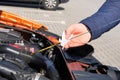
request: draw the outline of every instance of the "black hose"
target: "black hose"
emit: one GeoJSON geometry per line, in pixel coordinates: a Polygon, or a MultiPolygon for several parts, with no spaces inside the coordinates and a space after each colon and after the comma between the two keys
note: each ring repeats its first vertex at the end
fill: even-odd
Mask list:
{"type": "Polygon", "coordinates": [[[33,55],[33,57],[31,61],[31,62],[35,62],[36,64],[40,65],[38,61],[42,60],[43,63],[42,63],[46,70],[48,75],[49,75],[50,79],[53,80],[60,80],[60,79],[59,75],[52,61],[50,60],[46,57],[41,54],[37,54],[33,55]]]}
{"type": "Polygon", "coordinates": [[[0,53],[4,53],[8,54],[15,55],[22,58],[24,61],[28,63],[32,57],[33,56],[27,55],[29,52],[24,50],[19,49],[7,44],[0,44],[0,53]]]}
{"type": "Polygon", "coordinates": [[[0,76],[8,80],[16,80],[14,76],[13,77],[12,73],[4,69],[0,69],[0,76]]]}

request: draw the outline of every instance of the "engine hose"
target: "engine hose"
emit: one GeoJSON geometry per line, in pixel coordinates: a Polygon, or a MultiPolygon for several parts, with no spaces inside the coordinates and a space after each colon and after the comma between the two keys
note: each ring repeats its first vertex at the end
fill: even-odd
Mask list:
{"type": "Polygon", "coordinates": [[[47,72],[47,74],[49,74],[50,79],[53,80],[60,80],[59,74],[58,73],[55,67],[54,66],[53,62],[46,57],[41,54],[34,54],[32,59],[31,62],[35,62],[33,63],[38,64],[38,67],[40,65],[39,61],[42,60],[43,63],[42,63],[45,68],[47,72]]]}
{"type": "Polygon", "coordinates": [[[47,73],[49,76],[51,80],[60,80],[59,74],[58,73],[52,61],[50,60],[46,57],[41,54],[35,54],[31,56],[32,55],[28,55],[29,52],[28,51],[26,55],[25,53],[27,52],[20,49],[18,49],[10,45],[3,44],[5,45],[1,44],[0,47],[0,52],[3,53],[7,53],[15,55],[21,57],[25,62],[30,63],[37,65],[39,65],[35,67],[37,67],[41,66],[41,64],[44,66],[47,72],[47,73]]]}
{"type": "Polygon", "coordinates": [[[15,78],[16,77],[12,76],[12,73],[4,69],[0,69],[0,76],[8,80],[15,80],[15,78]]]}
{"type": "Polygon", "coordinates": [[[25,62],[29,63],[29,62],[32,57],[33,56],[27,55],[29,52],[24,50],[19,49],[7,44],[0,44],[0,53],[4,53],[18,56],[19,57],[20,56],[25,62]]]}

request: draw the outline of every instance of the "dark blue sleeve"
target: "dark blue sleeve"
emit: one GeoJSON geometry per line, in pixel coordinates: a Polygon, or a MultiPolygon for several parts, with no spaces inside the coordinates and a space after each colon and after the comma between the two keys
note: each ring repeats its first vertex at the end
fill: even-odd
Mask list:
{"type": "Polygon", "coordinates": [[[96,13],[89,17],[85,19],[80,22],[81,23],[85,24],[88,28],[89,30],[90,28],[91,36],[92,34],[91,40],[95,39],[99,37],[104,33],[108,31],[114,27],[118,24],[120,23],[120,0],[106,0],[106,1],[102,6],[96,13]]]}

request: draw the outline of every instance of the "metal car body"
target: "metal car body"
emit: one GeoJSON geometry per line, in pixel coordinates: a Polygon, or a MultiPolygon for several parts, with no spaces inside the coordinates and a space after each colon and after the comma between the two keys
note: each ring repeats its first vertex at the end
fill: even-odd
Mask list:
{"type": "MultiPolygon", "coordinates": [[[[44,25],[28,19],[22,17],[12,13],[0,10],[0,15],[0,80],[114,80],[111,75],[108,75],[107,72],[109,70],[114,70],[119,71],[115,68],[116,69],[111,69],[107,66],[103,65],[96,59],[91,55],[94,51],[94,50],[92,46],[87,44],[83,46],[71,48],[67,50],[62,49],[62,48],[59,43],[59,40],[57,40],[61,37],[51,32],[47,31],[48,29],[44,25]],[[52,47],[50,46],[55,45],[52,47]]],[[[115,79],[118,80],[120,79],[115,79]]]]}
{"type": "Polygon", "coordinates": [[[58,8],[59,4],[68,2],[70,0],[4,0],[2,1],[14,2],[12,1],[17,2],[22,2],[31,3],[35,2],[33,3],[38,3],[39,5],[40,7],[40,5],[45,9],[50,10],[54,10],[58,8]]]}
{"type": "MultiPolygon", "coordinates": [[[[6,0],[9,1],[13,1],[26,2],[40,2],[38,1],[42,2],[44,0],[6,0]]],[[[59,0],[59,3],[65,3],[69,1],[70,0],[59,0]]]]}

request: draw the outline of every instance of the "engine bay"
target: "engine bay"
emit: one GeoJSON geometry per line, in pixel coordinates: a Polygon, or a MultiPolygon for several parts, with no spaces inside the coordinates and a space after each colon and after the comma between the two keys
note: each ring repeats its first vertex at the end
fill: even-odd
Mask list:
{"type": "Polygon", "coordinates": [[[0,80],[120,80],[120,72],[116,67],[112,67],[107,65],[104,65],[97,60],[92,54],[94,53],[94,49],[91,45],[87,44],[83,45],[84,46],[73,47],[66,50],[67,49],[62,49],[61,45],[59,44],[58,44],[61,37],[51,32],[47,31],[47,28],[43,25],[34,21],[30,20],[14,14],[4,11],[0,10],[0,60],[0,80]]]}
{"type": "Polygon", "coordinates": [[[10,29],[10,27],[8,28],[0,28],[0,63],[0,68],[1,66],[0,72],[1,76],[0,78],[4,78],[6,80],[50,80],[48,79],[55,80],[59,80],[60,77],[56,68],[55,64],[57,65],[55,60],[56,56],[56,51],[57,49],[57,54],[59,54],[58,47],[51,48],[47,50],[40,53],[37,53],[37,51],[48,46],[52,45],[53,43],[46,38],[46,37],[41,34],[36,33],[31,31],[14,29],[10,29]]]}

